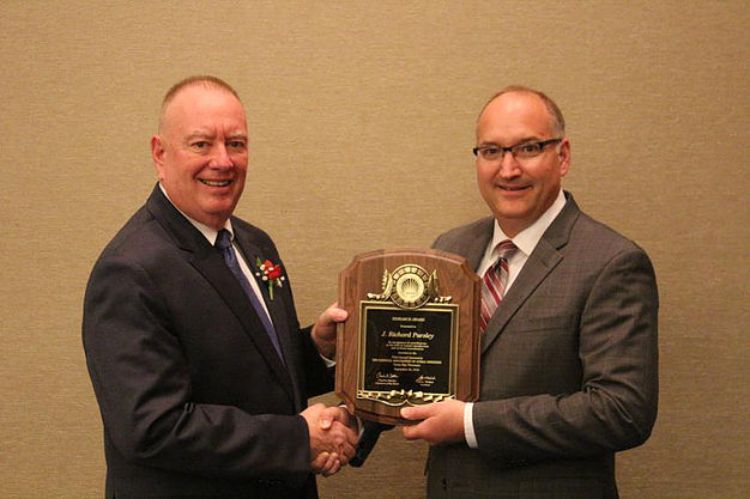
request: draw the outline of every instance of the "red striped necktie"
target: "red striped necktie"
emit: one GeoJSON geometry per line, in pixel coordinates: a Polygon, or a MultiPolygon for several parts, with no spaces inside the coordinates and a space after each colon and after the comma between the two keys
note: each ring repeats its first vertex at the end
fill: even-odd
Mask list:
{"type": "Polygon", "coordinates": [[[498,258],[493,265],[487,269],[483,277],[482,298],[480,320],[480,332],[484,332],[493,314],[502,300],[504,292],[508,282],[509,271],[508,268],[508,260],[517,249],[514,243],[510,240],[504,240],[497,245],[492,253],[498,258]]]}

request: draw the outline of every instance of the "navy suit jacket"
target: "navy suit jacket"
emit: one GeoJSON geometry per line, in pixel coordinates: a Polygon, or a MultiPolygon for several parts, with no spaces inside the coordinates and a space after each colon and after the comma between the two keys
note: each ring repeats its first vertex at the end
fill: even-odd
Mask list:
{"type": "MultiPolygon", "coordinates": [[[[84,298],[83,339],[88,368],[103,420],[107,472],[106,497],[316,497],[315,482],[310,472],[309,438],[306,423],[298,413],[306,407],[306,398],[332,389],[334,379],[318,355],[307,330],[300,330],[288,279],[270,300],[265,283],[259,283],[283,349],[286,363],[281,362],[254,309],[218,251],[164,196],[157,186],[144,206],[134,215],[107,246],[93,268],[84,298]]],[[[273,242],[262,230],[233,217],[235,240],[252,269],[257,258],[282,263],[273,242]]]]}
{"type": "MultiPolygon", "coordinates": [[[[480,396],[473,409],[473,421],[479,449],[471,449],[465,444],[432,446],[428,463],[428,497],[558,497],[562,498],[617,497],[614,467],[614,452],[642,444],[650,434],[657,413],[657,333],[658,297],[653,266],[644,251],[632,242],[582,213],[569,193],[565,207],[547,229],[488,324],[482,340],[480,396]]],[[[465,256],[472,268],[476,269],[492,236],[494,219],[489,217],[445,233],[437,239],[433,247],[465,256]]]]}

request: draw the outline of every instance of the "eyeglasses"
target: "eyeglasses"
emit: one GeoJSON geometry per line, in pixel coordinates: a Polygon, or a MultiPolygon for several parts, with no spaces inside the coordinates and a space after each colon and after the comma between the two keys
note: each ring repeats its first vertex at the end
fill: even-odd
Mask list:
{"type": "Polygon", "coordinates": [[[506,152],[510,152],[514,159],[521,160],[533,158],[541,154],[547,146],[561,142],[564,138],[556,138],[543,141],[526,142],[507,147],[491,144],[476,147],[472,149],[474,155],[486,161],[491,161],[502,160],[506,152]]]}

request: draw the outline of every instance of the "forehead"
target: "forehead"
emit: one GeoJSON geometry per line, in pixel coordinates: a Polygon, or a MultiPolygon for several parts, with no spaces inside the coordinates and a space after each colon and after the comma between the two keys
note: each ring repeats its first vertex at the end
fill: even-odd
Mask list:
{"type": "Polygon", "coordinates": [[[234,95],[223,89],[196,84],[185,88],[178,92],[166,106],[163,113],[165,127],[172,129],[218,128],[229,129],[233,131],[246,131],[246,118],[243,105],[234,95]]]}
{"type": "Polygon", "coordinates": [[[514,141],[532,138],[548,138],[551,132],[551,117],[547,108],[542,100],[536,95],[526,92],[509,92],[496,98],[487,105],[478,121],[476,131],[478,140],[489,141],[493,140],[514,141]]]}

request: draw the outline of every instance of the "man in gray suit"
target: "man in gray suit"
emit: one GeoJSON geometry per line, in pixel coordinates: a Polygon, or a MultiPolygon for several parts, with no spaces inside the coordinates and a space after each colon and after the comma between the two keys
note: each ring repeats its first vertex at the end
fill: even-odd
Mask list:
{"type": "Polygon", "coordinates": [[[482,111],[477,121],[475,154],[479,190],[494,215],[449,231],[438,238],[433,247],[463,255],[484,280],[480,398],[473,404],[454,400],[402,410],[402,416],[419,423],[402,429],[406,439],[423,439],[432,444],[428,459],[428,497],[617,497],[614,453],[642,444],[650,435],[657,413],[657,332],[658,298],[653,267],[646,253],[637,245],[581,212],[571,194],[562,190],[561,180],[569,170],[571,150],[561,111],[553,101],[539,91],[523,87],[508,87],[491,98],[482,111]]]}

